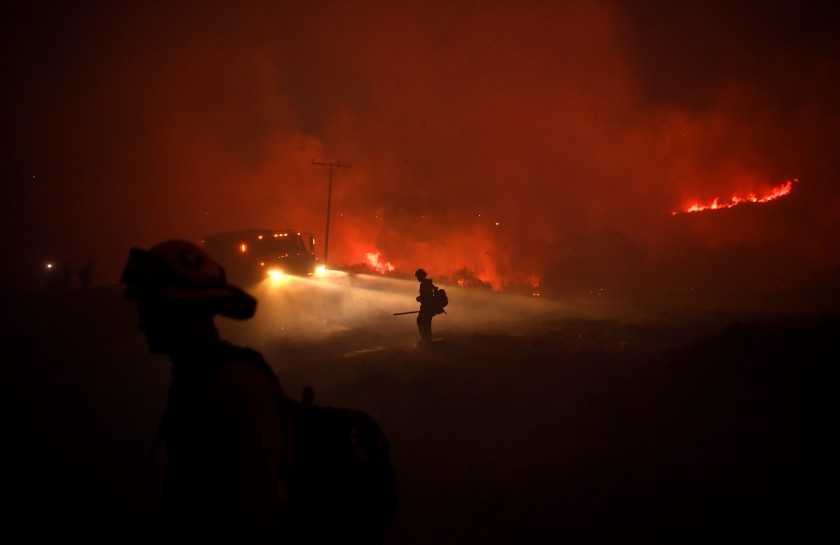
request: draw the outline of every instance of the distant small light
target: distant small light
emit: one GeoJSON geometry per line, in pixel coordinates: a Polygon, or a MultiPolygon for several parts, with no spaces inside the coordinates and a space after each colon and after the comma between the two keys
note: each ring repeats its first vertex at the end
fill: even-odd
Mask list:
{"type": "Polygon", "coordinates": [[[283,273],[279,270],[274,269],[267,272],[268,276],[275,280],[279,280],[283,277],[283,273]]]}
{"type": "Polygon", "coordinates": [[[241,244],[240,249],[243,253],[247,251],[247,245],[245,244],[241,244]]]}
{"type": "Polygon", "coordinates": [[[500,222],[495,222],[495,225],[498,226],[500,225],[500,222]]]}
{"type": "Polygon", "coordinates": [[[53,266],[53,264],[51,263],[47,263],[46,266],[47,269],[51,269],[53,266]]]}

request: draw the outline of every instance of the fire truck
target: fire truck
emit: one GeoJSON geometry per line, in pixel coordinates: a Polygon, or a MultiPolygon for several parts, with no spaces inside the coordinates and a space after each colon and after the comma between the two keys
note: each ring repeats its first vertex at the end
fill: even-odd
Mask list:
{"type": "Polygon", "coordinates": [[[302,233],[292,229],[275,230],[271,229],[252,229],[218,233],[206,236],[203,241],[204,248],[224,267],[230,281],[245,283],[257,282],[271,276],[287,275],[310,276],[315,273],[318,261],[315,255],[314,235],[310,233],[302,233]]]}

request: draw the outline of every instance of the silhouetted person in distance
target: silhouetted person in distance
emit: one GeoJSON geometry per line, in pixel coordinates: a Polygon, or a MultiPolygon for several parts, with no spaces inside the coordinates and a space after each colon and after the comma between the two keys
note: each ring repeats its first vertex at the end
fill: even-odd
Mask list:
{"type": "Polygon", "coordinates": [[[203,249],[188,242],[173,240],[160,243],[147,250],[132,248],[120,282],[126,286],[125,297],[135,302],[140,319],[138,327],[145,335],[151,352],[168,356],[173,366],[166,410],[148,461],[153,461],[159,440],[165,454],[165,525],[160,543],[276,544],[289,542],[286,538],[289,499],[288,476],[292,462],[292,440],[282,387],[260,353],[222,341],[213,319],[217,314],[243,321],[255,313],[256,301],[241,289],[227,283],[224,271],[203,249]]]}
{"type": "Polygon", "coordinates": [[[93,284],[93,267],[95,263],[92,260],[87,262],[84,266],[79,269],[78,273],[77,273],[81,283],[81,288],[84,290],[91,288],[93,284]]]}
{"type": "Polygon", "coordinates": [[[436,315],[436,310],[433,303],[434,291],[432,279],[427,278],[427,272],[423,269],[416,269],[415,276],[419,283],[419,294],[416,298],[416,301],[420,302],[420,310],[417,317],[417,324],[422,344],[430,344],[432,341],[432,318],[436,315]]]}

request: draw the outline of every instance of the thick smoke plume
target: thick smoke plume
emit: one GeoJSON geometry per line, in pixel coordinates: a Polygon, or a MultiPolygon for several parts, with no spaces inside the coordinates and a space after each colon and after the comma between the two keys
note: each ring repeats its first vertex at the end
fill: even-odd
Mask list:
{"type": "Polygon", "coordinates": [[[332,174],[328,264],[339,267],[364,263],[366,253],[376,251],[407,279],[418,266],[448,280],[467,275],[497,291],[521,287],[562,295],[604,291],[622,296],[669,296],[787,289],[836,280],[838,267],[837,124],[838,52],[834,28],[818,3],[797,6],[794,14],[779,3],[766,3],[757,14],[752,3],[580,2],[310,2],[180,3],[176,5],[28,6],[7,18],[4,48],[8,70],[3,214],[8,226],[2,248],[9,282],[31,282],[47,259],[97,262],[97,281],[115,281],[128,248],[178,237],[198,241],[208,233],[247,228],[289,228],[315,232],[321,253],[325,242],[329,171],[311,161],[345,163],[332,174]],[[761,192],[794,178],[801,180],[786,199],[683,217],[671,215],[687,203],[761,192]]]}

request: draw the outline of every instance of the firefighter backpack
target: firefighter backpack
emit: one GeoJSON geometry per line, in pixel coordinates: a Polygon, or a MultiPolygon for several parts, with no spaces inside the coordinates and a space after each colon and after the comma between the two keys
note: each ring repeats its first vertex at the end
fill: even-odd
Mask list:
{"type": "Polygon", "coordinates": [[[437,287],[433,285],[433,299],[435,310],[435,314],[445,313],[445,308],[448,304],[448,297],[445,289],[437,287]]]}

